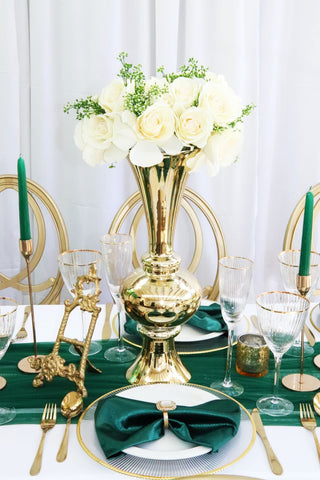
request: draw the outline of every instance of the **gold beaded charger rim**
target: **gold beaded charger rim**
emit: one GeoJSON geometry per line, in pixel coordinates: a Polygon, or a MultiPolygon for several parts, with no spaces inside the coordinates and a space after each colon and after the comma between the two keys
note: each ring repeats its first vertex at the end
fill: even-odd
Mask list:
{"type": "Polygon", "coordinates": [[[312,309],[310,313],[310,322],[315,329],[319,332],[320,332],[320,325],[317,325],[317,323],[316,316],[318,312],[320,315],[320,311],[319,304],[316,304],[312,309]]]}
{"type": "Polygon", "coordinates": [[[119,473],[145,479],[160,480],[173,479],[177,477],[219,472],[241,460],[251,449],[255,441],[256,429],[251,414],[239,401],[217,390],[204,386],[190,383],[184,384],[159,383],[144,385],[129,385],[109,392],[97,398],[82,412],[77,425],[77,437],[81,447],[90,458],[103,466],[119,473]],[[180,390],[180,394],[187,398],[191,393],[184,390],[190,388],[204,391],[204,402],[214,399],[229,399],[240,406],[241,419],[238,433],[217,452],[211,451],[202,455],[193,457],[173,460],[168,460],[164,458],[157,460],[130,455],[123,452],[116,457],[106,458],[99,444],[94,425],[94,412],[100,400],[115,396],[130,389],[142,388],[159,389],[159,395],[167,398],[170,393],[174,396],[174,392],[180,390]]]}
{"type": "MultiPolygon", "coordinates": [[[[228,348],[228,336],[226,331],[224,334],[218,337],[202,341],[192,342],[175,342],[177,353],[180,355],[184,355],[201,354],[210,353],[226,349],[228,348]]],[[[137,348],[141,348],[142,344],[138,335],[129,335],[124,332],[123,337],[124,341],[129,344],[137,348]]],[[[243,319],[245,322],[245,331],[242,331],[241,334],[249,333],[250,329],[250,323],[248,318],[246,315],[242,315],[243,319]]],[[[112,327],[115,334],[118,335],[117,320],[117,314],[115,314],[112,320],[112,327]]],[[[236,345],[237,341],[236,339],[233,345],[236,345]]]]}

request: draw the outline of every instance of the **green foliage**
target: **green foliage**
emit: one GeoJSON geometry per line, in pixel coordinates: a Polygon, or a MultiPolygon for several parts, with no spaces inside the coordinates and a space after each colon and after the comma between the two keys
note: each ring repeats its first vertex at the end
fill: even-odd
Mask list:
{"type": "Polygon", "coordinates": [[[229,128],[233,128],[239,123],[243,123],[244,118],[250,114],[256,106],[252,103],[247,105],[243,108],[240,116],[232,122],[226,125],[227,126],[222,126],[214,124],[213,128],[213,132],[220,133],[229,128]]]}
{"type": "Polygon", "coordinates": [[[203,66],[204,65],[199,66],[198,61],[191,57],[189,59],[187,64],[180,67],[178,72],[165,73],[164,66],[159,67],[157,71],[162,74],[165,79],[171,84],[175,79],[180,77],[191,78],[205,78],[208,68],[203,66]]]}
{"type": "Polygon", "coordinates": [[[76,119],[81,120],[86,117],[89,118],[93,115],[105,114],[105,110],[101,107],[97,101],[93,100],[92,96],[89,96],[85,99],[76,99],[74,103],[68,102],[64,107],[64,112],[68,114],[73,108],[76,112],[76,119]]]}

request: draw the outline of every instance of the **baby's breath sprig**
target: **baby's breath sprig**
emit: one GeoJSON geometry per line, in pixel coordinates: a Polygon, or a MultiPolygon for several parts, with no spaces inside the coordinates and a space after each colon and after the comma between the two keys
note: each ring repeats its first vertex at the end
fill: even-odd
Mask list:
{"type": "Polygon", "coordinates": [[[239,123],[243,123],[244,117],[248,116],[256,106],[252,103],[247,105],[243,108],[240,116],[232,122],[224,126],[214,124],[213,128],[213,132],[218,133],[220,133],[226,130],[231,127],[232,128],[233,128],[239,123]]]}
{"type": "Polygon", "coordinates": [[[165,73],[164,66],[159,67],[157,71],[162,74],[165,79],[171,84],[175,79],[179,77],[192,78],[205,78],[208,68],[202,65],[200,66],[198,65],[198,61],[191,57],[186,64],[181,66],[178,72],[165,73]]]}
{"type": "Polygon", "coordinates": [[[68,102],[64,107],[64,112],[68,114],[73,108],[76,112],[76,119],[81,120],[86,117],[89,118],[93,115],[105,114],[105,111],[97,101],[92,98],[92,96],[88,96],[87,98],[83,99],[76,99],[74,103],[68,102]]]}

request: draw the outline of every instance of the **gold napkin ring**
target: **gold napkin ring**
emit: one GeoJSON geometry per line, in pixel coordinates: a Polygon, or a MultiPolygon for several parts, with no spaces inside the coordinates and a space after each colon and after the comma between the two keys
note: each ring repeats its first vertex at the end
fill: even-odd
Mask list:
{"type": "Polygon", "coordinates": [[[169,427],[169,420],[168,411],[172,411],[176,409],[176,404],[174,401],[170,400],[160,400],[162,401],[158,401],[156,404],[157,409],[163,412],[164,428],[164,429],[168,429],[169,427]]]}

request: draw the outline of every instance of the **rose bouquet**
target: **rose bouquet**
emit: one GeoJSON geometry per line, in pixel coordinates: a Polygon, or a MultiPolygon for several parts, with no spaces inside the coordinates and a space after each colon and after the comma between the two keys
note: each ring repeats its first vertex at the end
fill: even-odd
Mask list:
{"type": "Polygon", "coordinates": [[[132,163],[139,166],[146,167],[159,164],[163,159],[163,152],[172,155],[179,154],[185,147],[198,149],[198,153],[188,160],[188,169],[196,171],[205,166],[209,175],[216,175],[221,167],[228,166],[238,158],[242,144],[243,136],[241,127],[245,116],[249,115],[253,108],[252,104],[242,107],[241,101],[229,85],[223,76],[211,72],[192,58],[175,73],[165,73],[163,66],[157,70],[163,76],[147,79],[140,65],[133,65],[126,62],[127,53],[121,53],[118,57],[122,65],[118,78],[109,83],[97,96],[91,96],[67,104],[64,109],[67,114],[74,108],[78,121],[74,136],[75,143],[82,152],[84,161],[92,166],[107,164],[111,166],[128,156],[132,163]]]}

